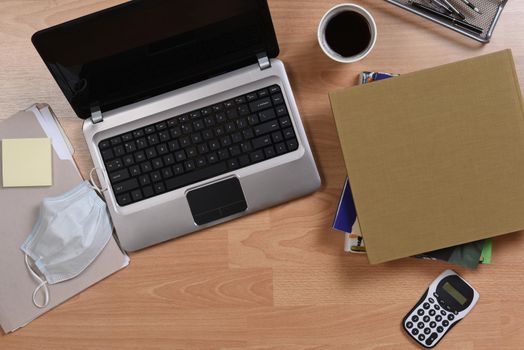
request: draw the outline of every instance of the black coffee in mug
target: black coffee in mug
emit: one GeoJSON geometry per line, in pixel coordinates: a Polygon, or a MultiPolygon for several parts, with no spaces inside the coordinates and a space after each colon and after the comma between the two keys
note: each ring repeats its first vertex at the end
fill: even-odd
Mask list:
{"type": "Polygon", "coordinates": [[[335,52],[344,57],[350,57],[355,56],[365,51],[370,45],[372,38],[372,33],[367,19],[362,15],[356,12],[350,11],[342,11],[332,17],[326,25],[325,32],[325,37],[327,45],[335,52]]]}

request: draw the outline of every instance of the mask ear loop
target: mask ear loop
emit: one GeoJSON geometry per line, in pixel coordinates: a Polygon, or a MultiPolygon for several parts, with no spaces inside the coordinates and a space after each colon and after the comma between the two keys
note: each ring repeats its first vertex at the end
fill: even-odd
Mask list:
{"type": "Polygon", "coordinates": [[[32,295],[32,299],[33,303],[36,307],[41,309],[47,307],[49,303],[50,300],[49,295],[48,282],[41,279],[39,275],[32,269],[29,263],[27,254],[25,254],[25,262],[26,266],[35,280],[36,280],[40,283],[39,284],[34,291],[32,295]],[[44,304],[38,304],[36,300],[36,295],[39,291],[39,290],[43,288],[44,294],[44,304]]]}
{"type": "MultiPolygon", "coordinates": [[[[102,188],[98,187],[95,182],[93,176],[97,169],[102,170],[102,169],[98,167],[93,167],[95,168],[92,168],[89,174],[90,182],[91,187],[95,190],[101,195],[106,191],[108,190],[108,187],[102,188]]],[[[97,172],[97,176],[100,180],[100,178],[97,172]]]]}

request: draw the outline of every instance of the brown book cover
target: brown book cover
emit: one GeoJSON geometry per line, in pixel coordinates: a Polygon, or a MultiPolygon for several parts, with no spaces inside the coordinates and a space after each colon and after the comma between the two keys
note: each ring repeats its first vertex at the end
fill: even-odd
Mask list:
{"type": "Polygon", "coordinates": [[[506,50],[495,53],[331,93],[330,97],[362,232],[365,239],[370,262],[375,264],[524,229],[524,120],[522,98],[511,52],[506,50]]]}

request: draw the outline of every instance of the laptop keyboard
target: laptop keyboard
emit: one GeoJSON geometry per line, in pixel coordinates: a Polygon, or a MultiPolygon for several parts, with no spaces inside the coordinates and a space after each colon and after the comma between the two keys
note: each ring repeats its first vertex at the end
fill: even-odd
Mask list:
{"type": "Polygon", "coordinates": [[[294,151],[298,148],[298,143],[280,87],[276,84],[217,104],[184,114],[113,137],[101,141],[98,145],[118,204],[124,206],[238,169],[294,151]]]}

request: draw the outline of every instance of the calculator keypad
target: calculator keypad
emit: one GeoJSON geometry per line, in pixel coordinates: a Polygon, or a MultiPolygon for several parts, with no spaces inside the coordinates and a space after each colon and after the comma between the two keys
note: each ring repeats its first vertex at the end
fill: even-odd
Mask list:
{"type": "Polygon", "coordinates": [[[404,326],[417,340],[429,347],[437,341],[455,320],[455,315],[451,312],[445,310],[440,307],[436,299],[430,297],[423,303],[418,306],[406,319],[404,326]]]}

